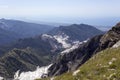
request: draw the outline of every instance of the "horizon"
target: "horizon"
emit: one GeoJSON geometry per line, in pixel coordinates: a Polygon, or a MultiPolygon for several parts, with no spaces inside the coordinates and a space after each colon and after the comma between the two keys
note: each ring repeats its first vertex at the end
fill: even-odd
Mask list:
{"type": "Polygon", "coordinates": [[[104,1],[106,0],[83,0],[85,1],[79,0],[70,0],[72,1],[64,0],[33,0],[12,0],[0,0],[0,9],[1,13],[0,14],[0,18],[13,19],[21,20],[26,21],[30,21],[39,23],[40,22],[58,23],[68,23],[72,24],[76,23],[77,24],[84,23],[92,25],[99,25],[112,26],[118,22],[120,21],[120,4],[119,6],[120,1],[118,0],[104,1]]]}

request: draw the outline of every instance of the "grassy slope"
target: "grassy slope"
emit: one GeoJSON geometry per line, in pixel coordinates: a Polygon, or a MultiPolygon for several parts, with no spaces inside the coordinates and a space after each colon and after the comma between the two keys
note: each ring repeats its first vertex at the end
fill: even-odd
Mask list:
{"type": "MultiPolygon", "coordinates": [[[[54,80],[120,80],[120,48],[115,48],[117,49],[107,49],[98,53],[98,54],[94,56],[78,69],[81,70],[75,75],[73,77],[73,72],[69,72],[64,74],[60,76],[55,77],[54,80]]],[[[44,80],[50,80],[48,79],[41,79],[44,80]]]]}

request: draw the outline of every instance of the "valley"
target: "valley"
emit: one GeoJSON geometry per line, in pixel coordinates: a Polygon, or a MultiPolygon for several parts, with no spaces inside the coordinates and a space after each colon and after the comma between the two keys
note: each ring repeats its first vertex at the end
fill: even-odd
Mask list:
{"type": "MultiPolygon", "coordinates": [[[[56,27],[52,29],[48,30],[48,32],[44,33],[39,33],[37,37],[37,35],[34,36],[32,34],[31,37],[27,36],[28,37],[20,37],[19,35],[19,38],[12,42],[12,40],[9,44],[5,44],[0,47],[0,52],[1,56],[0,61],[0,74],[2,77],[9,78],[13,78],[15,73],[19,70],[21,74],[24,71],[34,71],[38,65],[40,67],[45,66],[54,63],[57,56],[61,54],[68,53],[76,49],[84,44],[92,37],[99,34],[103,34],[105,33],[92,26],[84,24],[76,25],[78,24],[74,24],[69,26],[64,26],[56,27]]],[[[28,25],[31,25],[31,23],[23,22],[22,21],[8,20],[2,19],[2,21],[8,25],[10,24],[10,27],[3,25],[0,26],[2,29],[12,31],[12,29],[13,25],[17,25],[15,26],[16,28],[18,24],[20,28],[23,24],[24,23],[28,25]]],[[[14,32],[15,32],[17,29],[13,28],[15,29],[14,32]]],[[[32,28],[30,27],[28,26],[28,28],[32,28]]],[[[19,32],[21,31],[16,31],[19,32]]],[[[30,33],[30,30],[29,31],[30,33]]]]}

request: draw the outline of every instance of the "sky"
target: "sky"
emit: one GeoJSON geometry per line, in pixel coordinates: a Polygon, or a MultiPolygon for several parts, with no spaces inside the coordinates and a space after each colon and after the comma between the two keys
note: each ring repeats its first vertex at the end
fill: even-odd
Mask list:
{"type": "Polygon", "coordinates": [[[106,25],[110,23],[110,24],[114,24],[116,22],[120,20],[120,0],[0,0],[0,18],[8,18],[15,19],[32,20],[47,22],[51,22],[66,23],[84,23],[95,24],[95,23],[100,25],[101,24],[105,24],[106,22],[106,25]]]}

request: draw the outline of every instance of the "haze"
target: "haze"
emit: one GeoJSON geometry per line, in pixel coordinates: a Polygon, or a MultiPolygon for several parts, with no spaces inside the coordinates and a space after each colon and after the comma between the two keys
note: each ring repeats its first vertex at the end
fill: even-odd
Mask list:
{"type": "Polygon", "coordinates": [[[64,23],[86,23],[94,25],[112,25],[119,21],[120,15],[120,0],[0,0],[0,17],[2,18],[19,19],[23,20],[40,21],[47,22],[64,23]]]}

